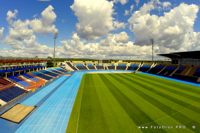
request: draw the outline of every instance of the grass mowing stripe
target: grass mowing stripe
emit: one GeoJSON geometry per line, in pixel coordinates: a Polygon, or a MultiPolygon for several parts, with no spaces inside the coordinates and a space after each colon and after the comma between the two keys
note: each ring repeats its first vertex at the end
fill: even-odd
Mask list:
{"type": "Polygon", "coordinates": [[[200,96],[200,89],[197,89],[198,87],[186,84],[180,83],[175,81],[169,80],[162,78],[160,78],[153,76],[148,75],[144,73],[139,73],[140,75],[146,78],[147,78],[151,77],[149,78],[154,79],[158,81],[159,82],[166,83],[166,85],[173,86],[175,86],[180,89],[180,87],[182,91],[187,91],[188,93],[199,94],[200,96]],[[189,88],[191,89],[186,89],[189,88]]]}
{"type": "MultiPolygon", "coordinates": [[[[184,96],[185,97],[189,98],[190,99],[194,99],[194,101],[200,101],[200,99],[199,94],[195,93],[195,94],[192,92],[187,92],[191,90],[190,89],[191,85],[190,87],[187,86],[180,88],[175,85],[173,86],[167,84],[169,83],[161,82],[157,82],[160,80],[156,80],[153,78],[149,77],[147,78],[145,77],[141,74],[135,74],[135,76],[137,76],[146,80],[150,81],[155,84],[160,85],[166,84],[165,85],[164,87],[170,88],[172,89],[168,90],[174,93],[178,93],[184,96]],[[188,91],[186,91],[182,88],[187,88],[188,91]]],[[[200,89],[198,88],[196,87],[196,89],[200,89]]],[[[159,79],[158,77],[157,79],[159,79]]]]}
{"type": "Polygon", "coordinates": [[[126,75],[129,76],[132,78],[135,78],[140,79],[144,82],[149,85],[153,85],[157,87],[152,87],[152,91],[153,91],[159,95],[165,97],[170,100],[183,106],[189,108],[194,111],[198,113],[200,112],[200,106],[198,101],[196,101],[186,98],[180,94],[173,93],[167,90],[171,90],[169,88],[159,84],[159,85],[155,83],[154,82],[154,81],[149,82],[151,81],[147,79],[140,78],[140,76],[136,75],[132,76],[134,75],[126,75]]]}
{"type": "Polygon", "coordinates": [[[102,114],[104,113],[101,107],[100,101],[97,93],[96,88],[94,88],[93,82],[91,76],[86,75],[85,81],[87,84],[87,85],[84,89],[83,93],[82,100],[83,101],[81,105],[80,115],[79,122],[78,133],[96,133],[109,132],[108,129],[107,125],[106,125],[104,116],[102,114]]]}
{"type": "Polygon", "coordinates": [[[108,126],[107,126],[109,130],[110,133],[120,133],[125,132],[130,133],[137,132],[141,132],[136,125],[130,118],[112,94],[107,87],[103,82],[99,75],[100,74],[94,74],[90,75],[93,77],[93,84],[95,89],[96,87],[97,93],[98,93],[102,109],[104,113],[101,115],[105,115],[106,122],[108,126]]]}
{"type": "MultiPolygon", "coordinates": [[[[145,83],[138,83],[138,81],[133,82],[136,84],[132,85],[134,84],[130,81],[133,81],[133,77],[132,79],[124,79],[124,77],[118,76],[116,77],[115,77],[118,82],[119,80],[121,84],[122,83],[127,86],[129,86],[129,88],[134,88],[134,90],[132,89],[132,91],[140,93],[141,96],[143,96],[143,98],[147,100],[151,103],[159,108],[163,111],[168,115],[175,118],[175,119],[179,121],[187,126],[188,126],[188,128],[192,129],[192,126],[195,125],[198,127],[200,127],[199,123],[194,120],[193,120],[184,115],[181,114],[180,110],[176,109],[175,111],[174,107],[173,102],[168,102],[168,100],[156,94],[155,94],[148,90],[148,87],[146,85],[142,86],[145,83]],[[159,102],[158,100],[159,98],[159,102]],[[141,89],[138,89],[139,88],[141,89]]],[[[199,121],[198,118],[199,117],[196,117],[197,121],[199,121]]],[[[194,114],[188,113],[189,114],[193,115],[194,114]]],[[[184,111],[183,109],[182,111],[184,111]]],[[[192,118],[194,119],[194,117],[192,118]]]]}
{"type": "MultiPolygon", "coordinates": [[[[198,113],[194,112],[193,111],[193,110],[188,109],[183,106],[180,105],[175,103],[175,102],[168,100],[167,96],[165,99],[166,100],[169,102],[170,102],[171,105],[173,105],[182,110],[183,111],[179,112],[185,114],[185,116],[188,116],[188,114],[193,114],[189,116],[191,118],[189,119],[197,120],[195,121],[200,122],[200,119],[199,120],[195,118],[200,118],[200,116],[199,111],[198,113]]],[[[132,80],[139,85],[145,89],[151,90],[151,93],[153,90],[151,89],[155,89],[155,86],[153,86],[150,84],[149,84],[142,82],[136,78],[125,77],[123,77],[128,79],[126,80],[132,80]]],[[[160,96],[160,94],[156,94],[156,95],[160,96]]],[[[161,97],[162,99],[165,97],[161,97]]],[[[159,91],[158,89],[157,91],[159,91]]],[[[156,93],[153,93],[154,94],[156,93]]]]}
{"type": "Polygon", "coordinates": [[[73,108],[72,112],[70,116],[69,122],[68,124],[66,133],[76,133],[77,131],[77,129],[79,122],[80,111],[82,98],[83,91],[86,86],[85,81],[85,75],[84,75],[82,80],[81,83],[78,93],[76,97],[76,98],[73,108]]]}
{"type": "MultiPolygon", "coordinates": [[[[111,91],[113,95],[116,99],[121,105],[127,113],[132,120],[138,125],[136,126],[141,126],[145,124],[146,123],[152,122],[153,125],[158,126],[158,124],[153,121],[150,117],[143,112],[144,111],[140,109],[134,102],[129,99],[129,97],[120,91],[120,89],[114,84],[113,84],[109,78],[104,75],[106,74],[104,74],[100,75],[100,76],[102,80],[107,86],[107,88],[111,91]]],[[[147,132],[149,133],[149,130],[143,130],[144,133],[147,132]]],[[[158,131],[165,132],[164,130],[160,130],[158,131]]],[[[154,131],[156,131],[155,129],[154,131]]]]}
{"type": "MultiPolygon", "coordinates": [[[[177,120],[172,117],[174,117],[173,114],[168,114],[169,109],[167,110],[166,111],[163,105],[162,107],[162,103],[159,103],[158,105],[157,99],[153,99],[148,96],[149,94],[145,95],[147,94],[142,93],[143,89],[142,91],[143,88],[139,86],[130,80],[126,80],[124,81],[121,76],[117,75],[121,78],[117,78],[113,75],[116,79],[115,78],[115,82],[116,82],[120,81],[120,85],[121,84],[128,87],[122,87],[127,89],[127,88],[131,91],[136,93],[146,101],[139,100],[142,101],[141,106],[145,106],[147,111],[148,111],[149,116],[154,117],[155,117],[154,120],[155,121],[161,125],[170,125],[174,126],[179,125],[184,125],[178,121],[177,120]],[[157,114],[157,118],[150,113],[152,112],[157,114]],[[145,103],[145,102],[149,102],[150,104],[148,107],[145,103]],[[161,108],[160,106],[161,104],[161,108]],[[125,82],[126,81],[128,82],[125,82]]],[[[180,131],[180,129],[172,129],[170,130],[166,129],[171,133],[171,132],[175,132],[175,133],[180,131]]],[[[193,132],[189,129],[183,130],[185,132],[193,132]]],[[[135,102],[137,102],[138,97],[134,96],[135,98],[135,102]]],[[[146,124],[149,124],[150,126],[151,122],[150,122],[146,124]]]]}

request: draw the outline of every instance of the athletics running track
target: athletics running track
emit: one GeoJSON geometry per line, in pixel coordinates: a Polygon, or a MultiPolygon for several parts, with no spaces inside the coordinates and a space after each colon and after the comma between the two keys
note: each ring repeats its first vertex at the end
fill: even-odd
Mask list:
{"type": "MultiPolygon", "coordinates": [[[[63,84],[63,80],[64,82],[66,78],[65,76],[60,77],[54,84],[61,84],[36,110],[32,113],[30,117],[28,117],[22,125],[18,128],[16,132],[19,133],[64,133],[66,130],[69,119],[78,90],[84,72],[76,72],[68,79],[63,84]]],[[[43,91],[38,94],[36,92],[35,96],[29,98],[23,102],[22,103],[22,104],[29,105],[33,106],[38,104],[42,99],[44,95],[48,95],[47,89],[43,91]]],[[[48,86],[49,92],[52,91],[48,86]]]]}

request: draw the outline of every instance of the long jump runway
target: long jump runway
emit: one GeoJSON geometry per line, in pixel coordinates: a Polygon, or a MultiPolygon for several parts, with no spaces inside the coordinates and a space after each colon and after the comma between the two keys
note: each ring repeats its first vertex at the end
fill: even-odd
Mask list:
{"type": "MultiPolygon", "coordinates": [[[[69,79],[56,89],[54,93],[49,96],[31,115],[31,116],[26,119],[22,125],[18,128],[16,132],[19,133],[28,133],[26,132],[33,133],[58,133],[62,133],[66,131],[67,126],[69,119],[78,90],[82,77],[83,76],[85,72],[75,72],[69,79]]],[[[37,104],[37,102],[31,102],[36,100],[34,99],[28,101],[24,101],[25,104],[32,105],[37,104]]]]}

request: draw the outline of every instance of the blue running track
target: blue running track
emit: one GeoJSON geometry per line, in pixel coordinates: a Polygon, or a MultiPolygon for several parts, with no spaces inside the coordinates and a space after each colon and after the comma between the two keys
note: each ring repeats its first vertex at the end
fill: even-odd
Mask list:
{"type": "MultiPolygon", "coordinates": [[[[66,132],[66,130],[69,119],[78,90],[82,77],[83,76],[85,72],[76,72],[65,82],[58,87],[55,91],[55,92],[50,95],[30,116],[24,122],[17,130],[16,132],[19,133],[62,133],[66,132]]],[[[39,101],[37,96],[34,97],[29,99],[28,99],[23,102],[23,104],[30,105],[36,105],[39,101]]],[[[64,79],[62,76],[57,82],[61,83],[64,79]]],[[[42,94],[38,94],[39,97],[42,98],[42,94]]],[[[49,86],[48,89],[52,89],[49,86]]]]}
{"type": "Polygon", "coordinates": [[[30,97],[22,102],[21,104],[31,106],[35,106],[46,96],[55,89],[59,87],[58,86],[68,78],[69,77],[63,76],[60,77],[48,85],[42,88],[41,90],[30,97]]]}

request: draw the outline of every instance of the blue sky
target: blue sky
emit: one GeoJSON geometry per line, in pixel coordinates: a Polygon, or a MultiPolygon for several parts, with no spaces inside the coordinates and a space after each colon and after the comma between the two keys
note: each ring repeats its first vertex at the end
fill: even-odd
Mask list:
{"type": "MultiPolygon", "coordinates": [[[[81,14],[81,10],[86,9],[82,7],[84,6],[90,8],[95,11],[102,13],[102,12],[98,10],[92,9],[92,5],[82,3],[83,6],[81,6],[81,0],[76,0],[76,2],[72,0],[51,0],[47,1],[31,0],[2,0],[0,3],[0,28],[3,27],[3,32],[1,36],[0,46],[4,49],[3,53],[13,50],[24,51],[18,47],[19,50],[7,41],[9,39],[13,39],[13,36],[10,37],[10,30],[12,26],[8,24],[7,15],[8,11],[15,12],[13,11],[17,10],[16,17],[12,20],[15,21],[19,20],[24,21],[28,20],[30,21],[35,19],[42,20],[41,14],[44,10],[50,6],[52,7],[52,11],[55,13],[56,17],[49,26],[55,26],[55,29],[57,29],[59,34],[58,38],[57,43],[60,49],[64,49],[70,53],[76,53],[67,46],[71,45],[70,40],[72,43],[73,37],[77,36],[79,39],[79,44],[72,44],[78,47],[84,45],[84,48],[80,48],[79,51],[83,49],[84,53],[90,44],[95,47],[94,43],[99,43],[97,45],[104,45],[100,43],[104,42],[110,35],[110,38],[117,38],[120,34],[122,32],[128,36],[128,41],[122,40],[119,45],[116,40],[113,44],[119,46],[121,45],[128,46],[130,42],[141,47],[140,48],[144,49],[144,46],[148,46],[148,44],[138,44],[146,39],[141,39],[141,35],[140,30],[145,30],[144,33],[149,32],[155,32],[153,31],[145,31],[147,28],[141,29],[133,28],[129,28],[139,22],[135,22],[134,14],[142,8],[145,4],[149,6],[153,5],[154,7],[151,7],[150,11],[146,13],[152,15],[147,19],[152,21],[153,15],[158,17],[157,19],[161,19],[159,17],[163,17],[165,13],[170,11],[177,7],[179,8],[181,4],[185,3],[186,5],[182,7],[190,11],[196,15],[195,19],[191,18],[191,21],[195,21],[193,25],[188,25],[193,28],[188,33],[193,33],[196,35],[190,34],[191,37],[195,36],[199,36],[200,28],[200,14],[199,9],[193,12],[190,6],[195,5],[195,9],[199,8],[200,0],[169,0],[171,1],[163,0],[109,0],[111,1],[103,0],[96,0],[103,2],[108,5],[105,8],[111,9],[110,16],[106,16],[109,20],[109,17],[113,19],[112,22],[113,26],[104,31],[106,32],[99,33],[101,31],[94,31],[94,36],[88,35],[87,31],[81,31],[88,26],[94,30],[99,29],[93,25],[101,25],[94,21],[97,18],[89,18],[93,23],[84,24],[89,20],[83,20],[82,15],[86,16],[85,18],[90,15],[83,11],[86,14],[81,14]],[[170,3],[169,7],[165,10],[162,3],[166,2],[170,3]],[[115,27],[114,22],[124,24],[124,26],[119,27],[115,27]],[[125,13],[126,10],[130,12],[126,16],[125,13]],[[80,24],[80,29],[77,28],[77,24],[80,24]],[[135,7],[130,11],[131,6],[135,7]],[[109,6],[109,2],[113,4],[109,6]],[[70,7],[74,4],[74,8],[70,7]],[[160,7],[156,7],[157,5],[160,7]]],[[[44,47],[43,45],[49,47],[50,52],[53,41],[53,34],[51,31],[39,32],[35,32],[33,27],[33,36],[36,36],[35,43],[44,47]]],[[[177,23],[173,25],[169,25],[164,28],[173,29],[170,27],[176,28],[181,31],[186,31],[182,29],[182,24],[175,20],[177,23]]],[[[183,50],[191,50],[187,48],[183,49],[169,46],[165,46],[167,52],[183,50]]],[[[166,37],[164,36],[156,39],[163,43],[163,38],[169,39],[170,35],[166,37]]],[[[92,55],[102,54],[96,50],[90,51],[86,51],[92,53],[92,55]]],[[[116,50],[111,55],[123,56],[127,56],[122,53],[118,55],[116,50]]],[[[26,46],[26,44],[18,44],[23,45],[24,49],[30,48],[32,44],[26,46]]],[[[158,46],[158,53],[163,52],[162,48],[158,46]]],[[[32,56],[39,55],[41,53],[36,53],[32,56]]],[[[182,15],[188,15],[186,14],[191,12],[189,11],[182,15]]],[[[65,55],[66,56],[73,56],[74,54],[65,55]]],[[[101,49],[100,52],[103,49],[99,47],[95,49],[101,49]]],[[[60,54],[66,52],[61,50],[60,54]]],[[[110,56],[108,53],[103,56],[110,56]]],[[[168,43],[177,41],[169,41],[168,39],[168,43]]],[[[28,26],[28,30],[32,30],[28,26]]],[[[87,0],[88,4],[91,1],[87,0]]],[[[122,48],[123,51],[127,48],[122,48]]],[[[99,7],[103,10],[103,7],[99,7]]],[[[11,40],[14,42],[17,40],[11,40]]],[[[133,53],[131,51],[127,53],[133,53]]],[[[75,57],[79,57],[76,54],[75,57]]],[[[105,14],[107,13],[105,10],[105,14]]],[[[145,15],[143,14],[139,16],[145,15]]],[[[128,56],[132,56],[131,54],[128,56]]]]}

